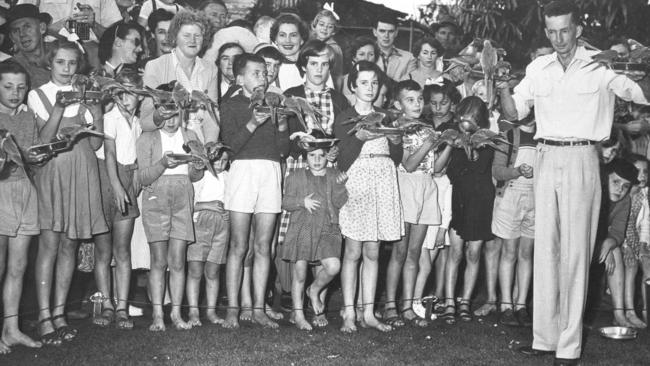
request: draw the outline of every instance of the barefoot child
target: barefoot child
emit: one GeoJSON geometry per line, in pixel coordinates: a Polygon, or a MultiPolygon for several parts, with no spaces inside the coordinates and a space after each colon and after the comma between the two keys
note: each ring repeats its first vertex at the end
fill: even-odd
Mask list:
{"type": "Polygon", "coordinates": [[[212,162],[213,170],[217,173],[217,177],[208,173],[199,181],[194,184],[194,226],[196,242],[189,245],[187,253],[188,269],[186,292],[190,307],[189,314],[189,323],[193,326],[201,326],[198,305],[200,279],[205,275],[206,301],[207,305],[206,316],[212,324],[219,324],[224,321],[216,315],[216,306],[219,292],[221,268],[226,263],[230,226],[229,213],[223,208],[223,203],[229,155],[225,150],[212,162]]]}
{"type": "MultiPolygon", "coordinates": [[[[137,180],[136,148],[138,136],[142,133],[139,120],[135,115],[142,98],[128,92],[124,92],[115,97],[115,105],[104,117],[104,146],[97,151],[104,212],[107,223],[113,230],[95,237],[95,279],[98,289],[104,296],[102,315],[94,319],[95,324],[104,327],[115,321],[118,329],[133,329],[133,322],[129,317],[127,300],[129,292],[131,273],[131,261],[130,244],[133,233],[135,218],[140,215],[136,199],[140,189],[137,180]],[[115,287],[112,297],[110,290],[110,262],[115,259],[115,287]],[[115,305],[111,299],[118,299],[115,305]]],[[[120,71],[114,80],[126,86],[142,88],[142,78],[136,71],[128,68],[120,71]]]]}
{"type": "MultiPolygon", "coordinates": [[[[18,314],[24,275],[27,263],[29,245],[32,237],[40,232],[38,220],[38,205],[36,189],[28,177],[28,171],[7,161],[0,171],[0,240],[0,280],[6,272],[3,289],[3,324],[0,342],[0,354],[11,353],[11,346],[22,345],[33,348],[41,347],[41,342],[37,342],[20,331],[18,314]]],[[[19,64],[11,61],[0,63],[0,129],[9,132],[25,156],[32,161],[38,161],[35,156],[29,156],[23,151],[37,143],[36,129],[36,121],[33,113],[22,103],[28,90],[29,81],[26,70],[19,64]]]]}
{"type": "Polygon", "coordinates": [[[399,136],[387,136],[362,129],[352,135],[348,133],[354,125],[345,122],[352,118],[369,114],[375,110],[372,103],[376,98],[382,83],[380,70],[375,64],[361,60],[350,73],[348,82],[351,89],[355,91],[356,101],[354,106],[336,117],[334,128],[335,136],[341,139],[338,163],[341,170],[347,173],[349,178],[346,184],[349,199],[340,211],[340,224],[342,233],[346,238],[346,242],[341,274],[344,304],[342,331],[348,333],[356,331],[354,306],[357,283],[357,271],[360,259],[363,254],[363,267],[361,275],[360,294],[364,305],[362,325],[374,328],[384,332],[391,331],[392,327],[377,320],[374,313],[374,307],[378,270],[379,241],[397,241],[405,234],[395,165],[401,161],[403,150],[399,136]]]}
{"type": "Polygon", "coordinates": [[[169,285],[172,304],[171,318],[174,328],[181,330],[191,329],[191,325],[182,319],[180,308],[184,293],[185,277],[185,263],[187,244],[195,240],[192,221],[193,207],[193,188],[191,182],[197,181],[203,176],[203,170],[196,169],[193,162],[186,166],[168,155],[172,153],[179,154],[185,153],[181,146],[191,140],[198,140],[197,134],[181,126],[181,118],[178,113],[165,120],[161,129],[143,133],[137,141],[138,179],[144,188],[142,203],[143,224],[151,253],[151,267],[149,277],[149,286],[153,308],[153,321],[148,330],[153,331],[165,331],[165,325],[163,319],[163,299],[166,269],[169,269],[169,285]]]}
{"type": "MultiPolygon", "coordinates": [[[[432,149],[435,139],[435,135],[432,128],[403,136],[404,152],[398,171],[398,179],[407,235],[403,236],[401,240],[393,243],[392,254],[388,264],[386,283],[386,306],[384,312],[384,319],[390,326],[403,326],[405,320],[419,327],[426,327],[429,323],[424,319],[420,318],[413,312],[412,301],[422,245],[429,226],[441,224],[440,210],[438,206],[438,191],[432,173],[444,169],[451,152],[451,147],[447,146],[437,160],[432,149]],[[402,296],[401,309],[398,316],[396,296],[400,276],[402,280],[402,296]]],[[[398,83],[395,89],[396,100],[393,105],[407,118],[419,118],[425,105],[421,86],[413,80],[406,80],[398,83]]]]}
{"type": "Polygon", "coordinates": [[[315,327],[323,327],[328,324],[325,314],[324,289],[340,271],[340,256],[342,240],[340,229],[338,225],[338,211],[348,199],[345,184],[345,175],[334,168],[327,168],[328,161],[326,156],[329,149],[325,149],[308,147],[303,155],[309,169],[298,169],[291,173],[287,179],[282,208],[292,213],[281,255],[283,259],[293,263],[292,297],[293,303],[292,321],[298,329],[311,330],[312,326],[306,321],[303,308],[307,271],[309,264],[316,264],[321,268],[316,274],[313,282],[307,289],[306,293],[312,305],[315,314],[312,323],[315,327]]]}
{"type": "MultiPolygon", "coordinates": [[[[76,337],[78,330],[68,325],[65,316],[65,306],[75,265],[78,242],[108,231],[102,208],[100,182],[97,161],[94,151],[101,146],[102,138],[82,135],[73,142],[71,148],[56,155],[37,171],[34,179],[38,194],[39,206],[38,210],[41,233],[36,264],[37,295],[39,304],[39,333],[44,344],[60,344],[62,340],[68,341],[76,337]],[[55,288],[53,306],[50,307],[52,281],[55,288]]],[[[84,58],[77,44],[65,41],[52,42],[48,57],[51,68],[51,81],[28,94],[28,105],[36,113],[40,142],[50,142],[65,128],[77,128],[93,124],[96,131],[103,131],[103,117],[101,105],[97,104],[85,106],[73,101],[63,99],[58,91],[72,91],[71,79],[74,74],[83,69],[84,58]]]]}

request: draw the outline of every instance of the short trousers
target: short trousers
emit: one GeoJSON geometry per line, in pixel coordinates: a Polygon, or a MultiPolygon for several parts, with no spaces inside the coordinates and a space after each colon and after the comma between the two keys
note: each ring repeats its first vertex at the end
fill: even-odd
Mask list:
{"type": "Polygon", "coordinates": [[[127,166],[117,163],[117,171],[119,180],[127,194],[130,202],[126,208],[126,213],[122,213],[119,209],[116,203],[105,160],[98,159],[99,172],[102,198],[102,202],[104,214],[107,223],[111,228],[113,222],[137,218],[140,214],[137,203],[137,196],[134,185],[134,172],[138,168],[134,163],[127,166]]]}
{"type": "Polygon", "coordinates": [[[534,238],[535,218],[534,192],[532,188],[511,185],[506,188],[502,197],[495,197],[492,225],[492,230],[495,235],[503,239],[516,239],[521,237],[534,238]]]}
{"type": "Polygon", "coordinates": [[[282,196],[281,173],[280,163],[275,161],[260,159],[252,160],[236,160],[232,162],[226,183],[224,201],[224,205],[226,210],[244,213],[281,213],[281,208],[282,196]]]}
{"type": "Polygon", "coordinates": [[[440,210],[438,206],[438,195],[436,183],[431,175],[423,173],[410,173],[398,172],[398,178],[400,194],[404,215],[404,221],[411,224],[438,225],[441,223],[441,217],[440,210]]]}
{"type": "Polygon", "coordinates": [[[193,187],[187,175],[163,175],[150,186],[144,189],[142,203],[142,220],[146,237],[149,243],[169,240],[170,238],[190,242],[195,240],[192,216],[193,212],[193,187]]]}
{"type": "Polygon", "coordinates": [[[229,236],[230,224],[229,213],[222,206],[219,210],[215,210],[207,209],[196,211],[193,218],[196,241],[188,246],[187,257],[188,262],[192,261],[207,262],[218,264],[226,264],[229,236]]]}
{"type": "MultiPolygon", "coordinates": [[[[428,226],[426,235],[423,244],[423,249],[427,249],[431,250],[436,249],[436,239],[439,231],[441,227],[438,225],[431,225],[428,226]]],[[[449,231],[447,230],[445,237],[444,246],[450,246],[449,231]]]]}
{"type": "Polygon", "coordinates": [[[12,237],[19,235],[37,235],[41,232],[38,217],[38,202],[36,189],[27,177],[15,180],[6,180],[0,181],[0,235],[12,237]]]}

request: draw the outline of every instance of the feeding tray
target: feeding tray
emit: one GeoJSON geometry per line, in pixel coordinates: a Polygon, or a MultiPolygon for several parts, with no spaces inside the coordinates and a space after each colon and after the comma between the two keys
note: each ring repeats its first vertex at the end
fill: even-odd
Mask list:
{"type": "Polygon", "coordinates": [[[181,163],[188,163],[196,160],[197,159],[193,156],[189,154],[175,154],[171,153],[173,154],[168,154],[167,156],[181,163]]]}
{"type": "Polygon", "coordinates": [[[99,103],[104,97],[104,93],[100,91],[86,91],[84,94],[80,91],[60,91],[56,94],[60,94],[64,103],[69,102],[99,103]]]}
{"type": "Polygon", "coordinates": [[[326,148],[330,148],[334,146],[339,140],[340,139],[330,139],[324,138],[322,139],[316,139],[308,141],[301,141],[300,143],[303,147],[304,148],[313,148],[317,149],[326,148]]]}
{"type": "Polygon", "coordinates": [[[636,329],[630,327],[616,326],[611,326],[607,327],[603,327],[599,329],[599,334],[606,338],[618,340],[628,340],[635,339],[638,333],[636,329]]]}
{"type": "Polygon", "coordinates": [[[382,134],[387,135],[401,135],[405,133],[405,129],[398,127],[388,127],[385,126],[381,127],[369,127],[365,129],[368,131],[374,133],[382,134]]]}
{"type": "Polygon", "coordinates": [[[58,152],[64,151],[69,149],[69,145],[67,141],[63,140],[61,141],[57,141],[49,143],[36,145],[30,147],[26,150],[31,154],[36,155],[41,155],[43,154],[48,155],[52,155],[58,152]]]}
{"type": "Polygon", "coordinates": [[[648,64],[644,63],[624,62],[614,62],[611,66],[612,69],[618,71],[637,71],[646,72],[648,69],[648,64]]]}

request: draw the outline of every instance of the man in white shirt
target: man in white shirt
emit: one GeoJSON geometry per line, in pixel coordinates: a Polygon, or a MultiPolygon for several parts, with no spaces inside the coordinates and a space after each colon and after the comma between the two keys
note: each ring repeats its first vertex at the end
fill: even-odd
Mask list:
{"type": "Polygon", "coordinates": [[[598,156],[595,144],[609,137],[612,124],[615,96],[641,104],[648,104],[648,95],[637,83],[598,64],[590,64],[593,53],[577,44],[583,30],[578,21],[580,15],[576,6],[570,1],[554,1],[544,7],[546,35],[555,50],[554,54],[538,57],[527,68],[525,77],[511,95],[507,87],[500,89],[502,106],[507,118],[522,119],[535,107],[538,141],[534,187],[536,224],[533,280],[534,284],[533,344],[519,350],[523,353],[536,356],[555,353],[555,365],[576,365],[581,355],[583,317],[588,283],[589,267],[594,248],[601,200],[601,188],[598,156]]]}

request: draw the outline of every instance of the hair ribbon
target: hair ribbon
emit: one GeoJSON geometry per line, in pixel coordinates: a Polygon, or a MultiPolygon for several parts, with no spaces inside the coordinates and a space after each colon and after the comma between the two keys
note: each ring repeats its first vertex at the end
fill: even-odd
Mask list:
{"type": "Polygon", "coordinates": [[[337,21],[340,21],[340,17],[334,10],[334,3],[332,2],[328,3],[326,3],[323,5],[323,9],[331,12],[337,21]]]}

